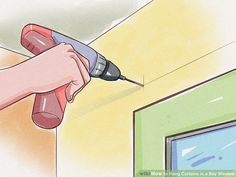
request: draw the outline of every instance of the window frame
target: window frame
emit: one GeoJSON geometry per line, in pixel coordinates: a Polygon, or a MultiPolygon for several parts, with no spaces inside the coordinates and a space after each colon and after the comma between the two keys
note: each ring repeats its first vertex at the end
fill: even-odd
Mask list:
{"type": "Polygon", "coordinates": [[[215,131],[236,126],[236,120],[232,120],[234,121],[229,121],[221,123],[208,126],[197,129],[192,130],[185,132],[168,136],[165,137],[165,170],[170,171],[172,170],[172,142],[175,140],[179,140],[181,139],[190,137],[198,135],[215,131]]]}

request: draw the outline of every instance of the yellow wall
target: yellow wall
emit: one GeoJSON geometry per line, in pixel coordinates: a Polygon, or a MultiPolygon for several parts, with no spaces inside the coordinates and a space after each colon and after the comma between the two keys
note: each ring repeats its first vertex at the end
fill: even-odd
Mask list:
{"type": "Polygon", "coordinates": [[[234,1],[172,0],[154,0],[152,3],[136,14],[127,21],[103,36],[92,44],[94,48],[118,65],[122,71],[124,75],[136,80],[142,82],[144,77],[145,88],[140,88],[131,84],[121,81],[110,83],[95,79],[78,95],[74,103],[67,106],[66,117],[63,123],[58,130],[58,177],[64,177],[68,176],[73,177],[83,176],[84,177],[111,177],[132,176],[132,114],[134,110],[159,99],[226,71],[235,66],[235,57],[233,56],[236,47],[233,43],[222,49],[206,56],[196,62],[160,79],[154,80],[160,76],[205,54],[234,40],[236,26],[234,21],[235,13],[231,7],[235,6],[234,1]]]}
{"type": "MultiPolygon", "coordinates": [[[[160,79],[155,79],[172,70],[234,40],[236,36],[235,11],[234,13],[235,2],[231,0],[224,1],[218,0],[211,1],[201,0],[158,0],[154,0],[151,4],[99,39],[92,44],[94,48],[118,65],[124,74],[132,79],[145,83],[145,87],[141,88],[123,81],[111,83],[95,79],[79,94],[73,104],[68,105],[64,122],[58,129],[58,177],[95,177],[115,177],[132,176],[132,112],[136,109],[171,94],[233,68],[236,66],[235,54],[236,44],[233,43],[222,49],[206,56],[196,62],[160,79]]],[[[32,176],[55,176],[55,131],[47,131],[36,128],[31,121],[31,114],[33,97],[29,97],[0,112],[0,167],[10,173],[14,173],[13,169],[18,170],[18,176],[26,176],[26,168],[32,176]]],[[[25,59],[20,56],[0,49],[0,67],[9,66],[25,59]]]]}
{"type": "MultiPolygon", "coordinates": [[[[35,126],[31,119],[32,108],[34,96],[30,96],[5,109],[0,111],[0,176],[9,177],[55,177],[56,171],[56,165],[55,161],[56,157],[55,145],[56,141],[55,132],[54,130],[42,130],[35,126]]],[[[26,58],[22,56],[4,49],[0,48],[0,68],[2,68],[10,66],[20,62],[26,59],[26,58]]]]}

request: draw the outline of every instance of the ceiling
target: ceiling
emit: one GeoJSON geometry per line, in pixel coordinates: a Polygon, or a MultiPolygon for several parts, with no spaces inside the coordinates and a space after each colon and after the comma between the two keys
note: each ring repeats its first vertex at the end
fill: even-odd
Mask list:
{"type": "Polygon", "coordinates": [[[123,19],[147,3],[150,0],[94,0],[90,1],[82,0],[70,0],[69,2],[66,0],[37,0],[33,1],[27,0],[8,0],[1,4],[0,9],[0,46],[6,47],[24,53],[29,54],[20,44],[20,38],[21,28],[28,23],[35,23],[57,30],[81,41],[88,42],[95,38],[102,33],[121,21],[123,19]]]}

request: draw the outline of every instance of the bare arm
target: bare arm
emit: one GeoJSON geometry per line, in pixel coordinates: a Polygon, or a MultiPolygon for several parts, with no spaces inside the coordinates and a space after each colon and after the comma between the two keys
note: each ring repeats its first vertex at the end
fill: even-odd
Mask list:
{"type": "Polygon", "coordinates": [[[31,94],[32,92],[30,83],[27,83],[26,77],[25,75],[27,71],[24,72],[23,67],[24,63],[21,64],[10,68],[8,68],[0,70],[0,81],[1,85],[0,92],[1,93],[0,100],[0,110],[17,101],[31,94]]]}
{"type": "Polygon", "coordinates": [[[10,105],[31,94],[36,93],[40,93],[47,92],[66,84],[70,84],[66,89],[66,93],[67,100],[72,100],[75,96],[75,94],[79,91],[90,81],[90,77],[88,72],[89,66],[87,59],[76,53],[70,45],[61,44],[31,59],[9,68],[3,69],[0,70],[0,110],[10,105]]]}

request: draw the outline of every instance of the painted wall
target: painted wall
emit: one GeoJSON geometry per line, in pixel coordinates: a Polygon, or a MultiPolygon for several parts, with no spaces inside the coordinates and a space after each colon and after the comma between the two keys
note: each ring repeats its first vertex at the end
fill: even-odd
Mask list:
{"type": "Polygon", "coordinates": [[[153,2],[142,10],[137,13],[124,23],[120,25],[93,43],[92,46],[97,50],[119,66],[124,75],[141,82],[145,81],[145,87],[141,88],[126,82],[121,81],[110,83],[95,79],[79,94],[73,104],[68,105],[64,122],[58,129],[58,177],[62,177],[69,176],[73,177],[82,176],[91,177],[95,176],[100,177],[111,177],[132,176],[132,116],[134,110],[176,92],[219,74],[224,72],[235,66],[235,44],[233,43],[212,53],[210,52],[222,46],[231,42],[235,33],[235,12],[229,7],[233,7],[234,1],[199,1],[172,0],[170,1],[163,0],[153,2]],[[200,57],[201,59],[162,78],[158,77],[200,57]],[[222,14],[227,15],[228,18],[222,19],[222,14]]]}
{"type": "MultiPolygon", "coordinates": [[[[34,96],[29,97],[24,99],[0,111],[0,176],[11,177],[16,177],[14,176],[23,177],[55,177],[56,173],[56,135],[55,130],[42,130],[35,126],[31,119],[31,115],[33,106],[34,96]]],[[[8,51],[4,49],[0,48],[0,68],[8,67],[16,64],[26,59],[24,56],[8,51]]]]}
{"type": "Polygon", "coordinates": [[[207,82],[207,83],[184,92],[154,105],[138,111],[135,114],[135,173],[137,177],[142,176],[139,172],[143,170],[163,170],[165,167],[165,148],[165,137],[171,135],[181,133],[195,129],[200,128],[227,121],[235,120],[236,112],[236,97],[235,93],[236,85],[236,70],[229,73],[214,80],[207,82]]]}
{"type": "MultiPolygon", "coordinates": [[[[224,72],[236,67],[235,52],[235,43],[228,44],[235,40],[236,33],[235,16],[235,1],[231,0],[224,1],[218,0],[213,1],[175,0],[168,1],[164,0],[154,0],[151,4],[93,43],[93,47],[119,66],[123,73],[132,79],[145,83],[145,88],[140,88],[122,81],[111,83],[94,79],[76,99],[74,103],[67,107],[65,120],[58,129],[57,158],[58,177],[76,177],[80,176],[93,177],[111,177],[132,176],[132,127],[132,114],[134,110],[206,79],[224,72]],[[195,59],[197,61],[170,74],[165,74],[195,59]],[[221,47],[227,44],[229,46],[221,47]]],[[[1,112],[1,121],[17,119],[26,121],[21,128],[15,128],[20,125],[15,121],[11,123],[5,123],[2,134],[7,148],[7,139],[12,140],[14,147],[20,147],[20,143],[28,142],[18,149],[13,149],[8,153],[20,155],[19,151],[28,155],[20,156],[19,163],[27,157],[31,158],[24,167],[18,166],[25,169],[37,159],[43,158],[42,163],[46,159],[49,164],[35,165],[33,169],[41,168],[50,174],[54,173],[49,171],[54,169],[54,159],[53,142],[55,134],[35,129],[30,121],[30,115],[32,108],[32,96],[1,112]],[[38,137],[33,140],[31,135],[34,131],[38,137]],[[4,119],[10,115],[13,119],[4,119]],[[48,142],[48,149],[43,149],[48,142]],[[23,110],[28,110],[19,114],[23,110]],[[28,154],[32,151],[32,155],[28,154]],[[21,138],[16,138],[21,135],[21,138]]],[[[7,54],[3,52],[0,59],[7,57],[7,65],[9,61],[18,62],[18,56],[7,54]]]]}

